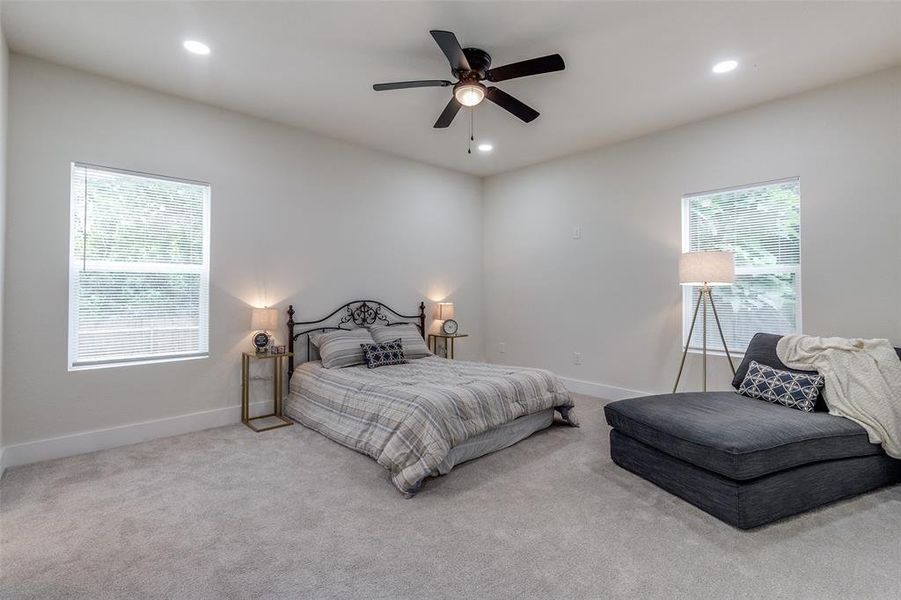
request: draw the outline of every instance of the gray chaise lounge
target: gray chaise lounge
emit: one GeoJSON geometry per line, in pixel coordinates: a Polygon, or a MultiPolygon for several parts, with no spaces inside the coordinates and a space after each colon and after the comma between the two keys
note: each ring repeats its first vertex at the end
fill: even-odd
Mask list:
{"type": "MultiPolygon", "coordinates": [[[[616,464],[641,476],[720,519],[739,528],[752,528],[886,485],[901,482],[901,461],[886,456],[879,445],[870,444],[864,428],[849,420],[827,414],[820,398],[817,412],[808,413],[729,392],[668,394],[628,399],[608,404],[604,410],[610,427],[611,457],[616,464]]],[[[756,334],[732,383],[737,389],[751,360],[780,369],[786,368],[776,356],[775,347],[780,336],[756,334]]]]}

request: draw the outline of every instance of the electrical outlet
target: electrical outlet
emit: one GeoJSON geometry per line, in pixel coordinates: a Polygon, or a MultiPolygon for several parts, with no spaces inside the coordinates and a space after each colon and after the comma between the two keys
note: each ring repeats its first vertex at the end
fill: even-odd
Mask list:
{"type": "Polygon", "coordinates": [[[577,225],[573,227],[572,238],[576,240],[581,239],[582,233],[582,229],[580,225],[577,225]]]}
{"type": "Polygon", "coordinates": [[[576,365],[581,365],[582,363],[582,354],[579,352],[574,352],[573,357],[573,364],[576,365]]]}
{"type": "Polygon", "coordinates": [[[503,355],[506,351],[506,346],[505,342],[500,342],[498,345],[498,352],[503,355]]]}

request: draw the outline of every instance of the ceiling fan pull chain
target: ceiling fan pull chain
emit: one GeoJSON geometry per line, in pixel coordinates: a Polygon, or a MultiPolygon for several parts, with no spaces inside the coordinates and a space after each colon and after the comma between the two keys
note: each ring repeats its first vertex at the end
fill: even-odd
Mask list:
{"type": "Polygon", "coordinates": [[[470,107],[470,129],[469,144],[467,153],[471,155],[472,143],[474,140],[474,111],[473,107],[470,107]]]}
{"type": "Polygon", "coordinates": [[[473,134],[473,130],[474,112],[471,106],[470,108],[470,134],[467,153],[471,155],[472,142],[474,138],[473,134]]]}

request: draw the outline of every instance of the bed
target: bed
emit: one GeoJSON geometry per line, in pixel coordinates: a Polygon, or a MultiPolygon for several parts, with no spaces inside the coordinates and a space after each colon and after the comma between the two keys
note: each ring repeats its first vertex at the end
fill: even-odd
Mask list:
{"type": "Polygon", "coordinates": [[[377,301],[365,300],[344,304],[322,320],[295,322],[293,306],[289,308],[289,346],[294,355],[289,360],[290,392],[284,407],[285,415],[341,444],[372,457],[389,472],[393,485],[408,498],[416,494],[429,477],[447,474],[454,466],[509,446],[554,423],[556,412],[563,423],[578,427],[571,396],[553,373],[544,370],[449,360],[432,355],[400,364],[370,369],[363,365],[326,369],[318,359],[309,335],[329,330],[414,324],[422,334],[425,324],[424,303],[420,303],[419,315],[402,315],[377,301]]]}

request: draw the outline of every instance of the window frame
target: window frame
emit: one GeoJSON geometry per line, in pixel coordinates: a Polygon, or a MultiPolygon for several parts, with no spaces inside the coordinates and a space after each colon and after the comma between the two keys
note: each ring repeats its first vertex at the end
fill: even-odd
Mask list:
{"type": "MultiPolygon", "coordinates": [[[[803,207],[801,203],[801,176],[791,176],[781,178],[682,194],[681,203],[682,253],[690,251],[690,216],[689,203],[693,198],[715,194],[793,182],[797,182],[799,202],[798,206],[799,216],[799,260],[797,265],[776,265],[765,267],[735,267],[735,276],[744,275],[793,273],[796,279],[796,308],[795,313],[796,333],[803,331],[803,294],[801,234],[803,226],[803,207]]],[[[689,334],[693,311],[698,298],[698,286],[685,285],[681,291],[682,297],[681,319],[682,323],[681,348],[684,352],[687,345],[689,354],[703,354],[703,348],[690,345],[689,334]]],[[[719,332],[715,330],[711,332],[708,327],[708,343],[707,354],[726,357],[726,352],[717,348],[711,348],[711,341],[715,340],[719,343],[719,332]]],[[[746,353],[747,348],[730,348],[728,354],[741,358],[746,353]]],[[[718,286],[710,286],[716,303],[716,290],[718,286]]],[[[696,327],[703,326],[699,322],[696,327]]]]}
{"type": "Polygon", "coordinates": [[[69,172],[69,227],[68,263],[67,366],[68,372],[203,359],[209,357],[209,337],[211,238],[211,208],[212,186],[208,182],[76,161],[71,161],[69,172]],[[118,270],[145,273],[195,273],[200,275],[199,328],[200,349],[196,352],[161,355],[147,355],[124,358],[78,361],[77,351],[78,341],[78,276],[80,263],[73,254],[78,236],[75,228],[76,212],[75,191],[72,184],[75,170],[79,168],[182,183],[204,187],[202,234],[203,263],[198,268],[166,269],[161,267],[162,263],[107,261],[93,261],[98,265],[104,266],[104,271],[113,272],[118,270]]]}

